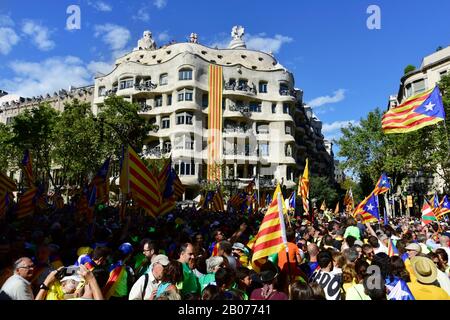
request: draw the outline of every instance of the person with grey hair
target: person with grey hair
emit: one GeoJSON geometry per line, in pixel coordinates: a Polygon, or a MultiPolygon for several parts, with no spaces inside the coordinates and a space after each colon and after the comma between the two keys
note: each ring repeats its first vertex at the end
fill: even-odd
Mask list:
{"type": "Polygon", "coordinates": [[[351,248],[344,249],[344,251],[342,252],[347,262],[347,264],[351,263],[355,263],[359,256],[359,254],[356,248],[355,247],[351,247],[351,248]]]}
{"type": "Polygon", "coordinates": [[[206,268],[207,274],[199,278],[200,288],[202,292],[208,285],[216,285],[215,274],[221,267],[222,266],[224,262],[224,258],[221,256],[213,256],[206,260],[206,268]]]}
{"type": "Polygon", "coordinates": [[[20,300],[34,300],[34,296],[31,285],[31,281],[33,277],[34,267],[34,263],[30,258],[26,257],[20,257],[14,264],[14,274],[10,277],[7,280],[3,285],[0,291],[1,299],[20,300]]]}

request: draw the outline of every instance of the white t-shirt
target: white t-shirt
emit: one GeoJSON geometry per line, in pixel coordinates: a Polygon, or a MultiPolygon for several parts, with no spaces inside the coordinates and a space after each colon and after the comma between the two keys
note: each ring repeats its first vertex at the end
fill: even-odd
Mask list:
{"type": "Polygon", "coordinates": [[[159,281],[155,280],[155,279],[152,272],[152,268],[149,269],[151,270],[147,273],[148,277],[148,282],[146,288],[144,288],[145,280],[145,274],[140,277],[133,285],[129,294],[129,300],[149,300],[152,293],[158,287],[159,283],[159,281]],[[142,294],[145,289],[144,299],[142,299],[142,294]]]}
{"type": "Polygon", "coordinates": [[[324,289],[325,295],[327,300],[341,300],[341,289],[342,279],[340,275],[334,274],[330,272],[326,272],[322,270],[317,270],[312,274],[311,280],[317,283],[324,289]]]}
{"type": "Polygon", "coordinates": [[[2,287],[0,291],[6,294],[13,300],[34,300],[34,294],[33,294],[30,282],[19,275],[15,274],[9,277],[2,287]]]}

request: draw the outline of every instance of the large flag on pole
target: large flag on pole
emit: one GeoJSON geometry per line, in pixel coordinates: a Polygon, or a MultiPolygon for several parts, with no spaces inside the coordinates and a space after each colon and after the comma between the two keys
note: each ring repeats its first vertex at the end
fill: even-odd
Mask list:
{"type": "Polygon", "coordinates": [[[309,214],[309,176],[308,163],[308,159],[306,159],[306,162],[303,174],[302,178],[301,176],[300,178],[298,190],[298,194],[302,199],[304,212],[305,214],[309,214]]]}
{"type": "Polygon", "coordinates": [[[422,211],[422,223],[423,225],[427,225],[433,222],[437,222],[437,219],[433,211],[431,206],[425,198],[424,206],[423,204],[422,211]]]}
{"type": "Polygon", "coordinates": [[[349,190],[348,189],[344,198],[344,203],[345,209],[349,212],[353,211],[354,209],[354,201],[352,191],[351,187],[349,190]]]}
{"type": "Polygon", "coordinates": [[[15,182],[5,174],[1,172],[0,173],[0,191],[17,191],[17,186],[15,182]]]}
{"type": "Polygon", "coordinates": [[[439,218],[446,214],[450,212],[450,202],[447,195],[444,195],[444,196],[440,203],[440,208],[438,218],[439,218]]]}
{"type": "Polygon", "coordinates": [[[97,173],[92,180],[88,189],[92,190],[95,188],[96,192],[95,201],[99,201],[106,204],[109,202],[109,176],[110,158],[107,158],[100,168],[97,173]]]}
{"type": "Polygon", "coordinates": [[[31,155],[28,149],[26,151],[25,149],[24,156],[22,162],[22,166],[24,174],[28,183],[28,187],[32,187],[35,183],[33,174],[32,165],[32,160],[31,155]]]}
{"type": "Polygon", "coordinates": [[[129,145],[123,159],[120,181],[120,185],[124,194],[131,194],[131,196],[136,202],[150,214],[154,216],[157,216],[159,212],[160,200],[160,185],[157,179],[150,171],[132,148],[129,145]]]}
{"type": "Polygon", "coordinates": [[[409,99],[399,106],[392,109],[385,113],[382,119],[382,128],[385,134],[401,133],[405,133],[417,130],[437,123],[445,119],[445,113],[442,99],[439,88],[437,85],[434,89],[426,91],[427,92],[415,96],[409,99]]]}
{"type": "Polygon", "coordinates": [[[378,195],[383,193],[388,192],[391,187],[389,180],[389,179],[386,174],[387,173],[382,173],[382,174],[378,180],[374,190],[374,194],[378,195]]]}
{"type": "Polygon", "coordinates": [[[378,197],[372,192],[369,196],[364,199],[355,209],[353,216],[360,214],[362,215],[364,223],[369,222],[374,222],[379,221],[378,202],[378,197]]]}
{"type": "Polygon", "coordinates": [[[269,206],[261,224],[257,235],[256,236],[253,247],[252,264],[261,259],[277,253],[286,247],[285,229],[283,213],[283,206],[284,200],[281,191],[280,185],[277,186],[273,196],[273,200],[269,206]]]}

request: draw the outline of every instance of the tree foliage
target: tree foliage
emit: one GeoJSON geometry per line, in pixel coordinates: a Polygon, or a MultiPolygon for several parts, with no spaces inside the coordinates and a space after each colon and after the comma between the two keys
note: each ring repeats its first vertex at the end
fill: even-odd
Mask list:
{"type": "Polygon", "coordinates": [[[316,204],[319,208],[324,199],[328,206],[335,205],[339,201],[341,197],[337,190],[335,185],[326,177],[314,176],[310,176],[310,199],[316,199],[316,204]]]}
{"type": "MultiPolygon", "coordinates": [[[[397,185],[401,185],[403,180],[411,173],[419,170],[426,173],[435,174],[441,177],[445,180],[447,191],[450,185],[450,172],[448,132],[449,118],[446,118],[447,130],[445,130],[443,122],[410,133],[385,135],[381,128],[382,113],[379,109],[375,109],[365,118],[360,120],[359,125],[354,125],[341,129],[343,135],[338,141],[340,148],[338,155],[345,158],[341,165],[345,169],[353,171],[361,181],[371,181],[372,184],[362,183],[363,192],[368,195],[383,170],[393,179],[394,189],[397,185]]],[[[447,115],[450,111],[450,77],[446,76],[439,82],[447,115]]]]}

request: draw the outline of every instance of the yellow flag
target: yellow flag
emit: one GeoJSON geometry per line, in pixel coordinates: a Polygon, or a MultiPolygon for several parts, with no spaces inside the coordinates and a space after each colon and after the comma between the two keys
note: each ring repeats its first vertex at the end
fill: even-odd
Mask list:
{"type": "Polygon", "coordinates": [[[320,210],[325,211],[327,209],[326,206],[325,200],[324,200],[320,208],[320,210]]]}

